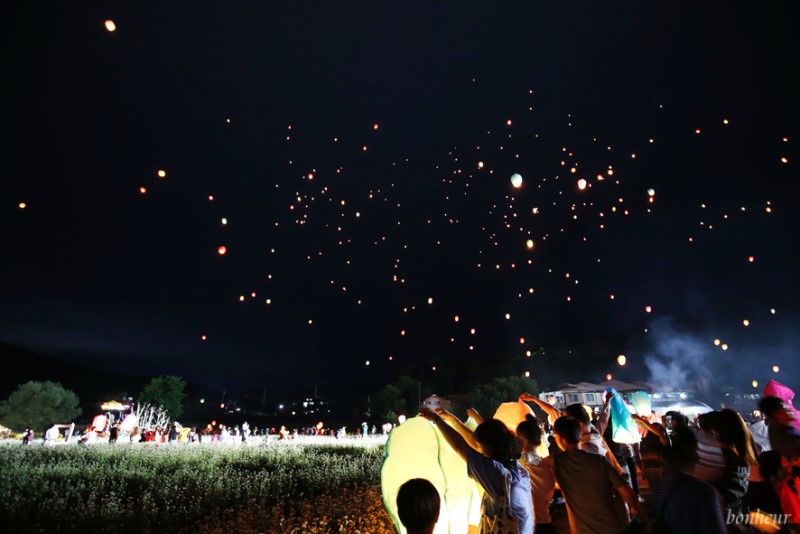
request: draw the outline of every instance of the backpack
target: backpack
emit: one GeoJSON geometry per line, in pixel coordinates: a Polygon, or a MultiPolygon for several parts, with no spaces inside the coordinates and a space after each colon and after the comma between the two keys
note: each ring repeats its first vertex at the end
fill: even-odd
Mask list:
{"type": "Polygon", "coordinates": [[[487,516],[484,509],[481,518],[481,534],[518,534],[520,526],[519,521],[512,513],[510,505],[511,481],[510,473],[508,469],[504,469],[504,477],[505,493],[499,496],[495,504],[496,514],[492,517],[487,516]]]}

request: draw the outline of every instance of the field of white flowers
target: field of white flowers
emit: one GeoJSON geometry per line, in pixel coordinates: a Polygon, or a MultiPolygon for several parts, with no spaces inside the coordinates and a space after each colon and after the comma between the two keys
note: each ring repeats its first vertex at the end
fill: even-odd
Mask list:
{"type": "Polygon", "coordinates": [[[5,532],[269,532],[312,533],[335,532],[388,533],[396,532],[383,507],[380,490],[380,472],[384,454],[383,440],[302,440],[230,446],[216,444],[157,446],[152,443],[42,446],[22,446],[18,440],[0,442],[0,531],[5,532]]]}

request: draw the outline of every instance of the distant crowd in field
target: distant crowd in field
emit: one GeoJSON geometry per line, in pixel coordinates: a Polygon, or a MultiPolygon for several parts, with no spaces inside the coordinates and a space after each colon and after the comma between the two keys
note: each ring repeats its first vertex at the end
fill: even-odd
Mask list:
{"type": "MultiPolygon", "coordinates": [[[[360,438],[370,436],[387,435],[395,425],[388,422],[382,425],[380,433],[375,425],[370,426],[365,422],[358,426],[350,433],[345,426],[333,429],[320,425],[289,429],[283,425],[279,427],[252,427],[245,421],[239,425],[211,424],[204,426],[184,427],[178,423],[172,423],[164,427],[157,425],[150,429],[143,430],[136,426],[128,432],[123,431],[121,422],[109,423],[106,428],[98,428],[92,425],[80,432],[75,432],[75,424],[53,424],[41,435],[41,443],[48,448],[58,443],[75,443],[85,445],[92,445],[104,440],[111,444],[123,441],[132,443],[177,444],[190,444],[209,443],[225,445],[236,445],[257,438],[262,442],[273,440],[287,440],[296,439],[301,436],[316,436],[343,439],[349,437],[360,438]]],[[[36,432],[28,427],[23,434],[21,440],[23,445],[34,445],[36,432]]]]}

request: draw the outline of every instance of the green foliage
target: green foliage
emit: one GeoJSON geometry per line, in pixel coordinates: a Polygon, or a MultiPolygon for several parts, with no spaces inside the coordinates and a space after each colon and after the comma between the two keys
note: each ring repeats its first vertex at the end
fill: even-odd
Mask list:
{"type": "Polygon", "coordinates": [[[516,401],[521,393],[525,392],[534,395],[538,395],[539,391],[538,385],[535,380],[519,376],[495,377],[491,383],[476,386],[470,393],[470,404],[474,408],[486,419],[491,418],[498,407],[501,403],[516,401]]]}
{"type": "Polygon", "coordinates": [[[405,401],[402,397],[400,388],[393,384],[389,384],[379,391],[375,398],[375,413],[381,418],[388,419],[393,413],[396,418],[396,414],[402,413],[406,413],[406,405],[405,401]]]}
{"type": "Polygon", "coordinates": [[[186,396],[185,391],[186,382],[180,377],[174,376],[162,376],[153,379],[144,387],[137,399],[139,403],[153,405],[151,406],[161,407],[167,412],[172,420],[177,420],[183,413],[183,402],[186,396]]]}
{"type": "Polygon", "coordinates": [[[397,420],[397,416],[401,414],[411,416],[417,413],[420,402],[432,393],[431,389],[415,379],[405,375],[400,375],[394,382],[381,389],[375,396],[375,413],[380,417],[393,422],[397,420]]]}
{"type": "MultiPolygon", "coordinates": [[[[2,532],[62,532],[85,531],[97,532],[204,531],[195,529],[210,514],[231,509],[254,509],[315,500],[329,491],[379,486],[381,468],[385,453],[382,445],[373,441],[334,441],[322,444],[280,443],[259,446],[185,445],[155,447],[151,444],[100,444],[92,446],[64,445],[53,448],[20,445],[15,441],[0,445],[0,510],[3,517],[2,532]]],[[[321,517],[335,513],[347,515],[352,509],[326,510],[308,506],[321,517]]],[[[258,531],[281,532],[281,525],[258,525],[258,531]]]]}
{"type": "Polygon", "coordinates": [[[66,389],[59,383],[49,381],[43,382],[31,381],[19,386],[10,396],[7,400],[0,403],[0,421],[8,427],[19,430],[26,428],[42,431],[55,423],[67,423],[81,414],[80,401],[74,392],[66,389]]]}

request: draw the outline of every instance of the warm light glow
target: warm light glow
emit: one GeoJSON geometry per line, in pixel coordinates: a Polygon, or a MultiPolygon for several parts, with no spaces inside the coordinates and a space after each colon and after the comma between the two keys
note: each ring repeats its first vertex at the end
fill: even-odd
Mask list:
{"type": "Polygon", "coordinates": [[[105,29],[109,32],[114,32],[116,29],[116,25],[113,20],[108,19],[104,23],[105,29]]]}
{"type": "Polygon", "coordinates": [[[27,206],[28,205],[24,202],[20,202],[18,205],[19,208],[21,209],[25,209],[27,206]]]}
{"type": "Polygon", "coordinates": [[[483,161],[479,161],[477,164],[478,169],[483,169],[484,167],[484,163],[483,161]]]}
{"type": "Polygon", "coordinates": [[[525,343],[525,339],[524,337],[520,337],[519,340],[520,344],[524,344],[525,343]]]}
{"type": "Polygon", "coordinates": [[[519,188],[522,186],[523,180],[522,176],[518,173],[513,173],[510,179],[511,183],[514,188],[519,188]]]}
{"type": "Polygon", "coordinates": [[[721,344],[721,340],[719,339],[714,339],[714,344],[715,346],[719,346],[721,344]]]}
{"type": "Polygon", "coordinates": [[[529,250],[531,250],[534,248],[535,244],[533,240],[532,239],[528,239],[526,242],[526,245],[529,250]]]}
{"type": "Polygon", "coordinates": [[[159,169],[157,172],[157,176],[162,179],[166,177],[166,171],[162,169],[159,169]]]}
{"type": "Polygon", "coordinates": [[[749,326],[750,322],[750,321],[746,319],[745,318],[742,322],[744,326],[749,326]]]}
{"type": "Polygon", "coordinates": [[[651,313],[652,311],[652,307],[650,306],[646,306],[645,309],[646,313],[651,313]]]}
{"type": "Polygon", "coordinates": [[[754,380],[752,382],[752,386],[753,388],[757,388],[758,386],[758,381],[754,380]]]}
{"type": "Polygon", "coordinates": [[[217,251],[219,255],[225,255],[227,252],[227,248],[224,246],[219,246],[217,251]]]}
{"type": "Polygon", "coordinates": [[[577,185],[579,190],[584,190],[587,186],[587,181],[584,179],[582,178],[577,181],[577,185]]]}
{"type": "Polygon", "coordinates": [[[624,366],[626,364],[627,360],[625,355],[619,355],[617,359],[617,361],[620,366],[624,366]]]}
{"type": "Polygon", "coordinates": [[[611,375],[610,373],[606,375],[606,380],[611,380],[612,378],[612,373],[611,375]]]}
{"type": "Polygon", "coordinates": [[[728,344],[724,343],[721,345],[721,349],[724,351],[727,351],[729,347],[728,344]]]}
{"type": "Polygon", "coordinates": [[[778,373],[780,371],[780,367],[778,365],[774,365],[772,368],[772,370],[774,373],[778,373]]]}

